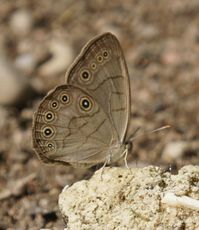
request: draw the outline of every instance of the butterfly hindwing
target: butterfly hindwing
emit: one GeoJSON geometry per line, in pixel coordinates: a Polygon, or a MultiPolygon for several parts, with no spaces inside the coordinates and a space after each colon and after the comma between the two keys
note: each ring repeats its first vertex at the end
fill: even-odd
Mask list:
{"type": "Polygon", "coordinates": [[[49,93],[40,104],[37,112],[34,117],[33,132],[33,145],[40,158],[44,161],[70,163],[74,163],[79,162],[79,164],[94,164],[105,161],[107,150],[112,139],[111,125],[104,112],[93,98],[81,89],[77,87],[68,85],[57,86],[59,87],[49,93]]]}

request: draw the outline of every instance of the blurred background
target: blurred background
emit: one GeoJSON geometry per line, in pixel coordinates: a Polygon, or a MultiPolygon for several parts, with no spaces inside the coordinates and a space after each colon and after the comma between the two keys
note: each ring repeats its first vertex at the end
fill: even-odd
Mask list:
{"type": "MultiPolygon", "coordinates": [[[[32,116],[43,96],[51,89],[60,84],[64,83],[64,76],[67,69],[81,49],[92,37],[107,31],[111,32],[117,36],[123,48],[130,74],[132,103],[131,108],[131,118],[129,128],[129,133],[135,131],[137,127],[141,127],[140,135],[143,130],[152,130],[169,124],[171,128],[160,132],[146,135],[135,139],[133,150],[128,156],[128,163],[130,167],[142,167],[153,164],[175,173],[181,166],[189,164],[199,164],[199,13],[199,0],[193,0],[149,0],[136,0],[116,1],[94,0],[82,1],[62,0],[58,1],[48,0],[20,0],[16,1],[0,0],[0,162],[0,229],[37,229],[42,228],[63,229],[63,225],[58,209],[57,201],[58,195],[64,186],[89,177],[98,167],[86,170],[73,169],[72,167],[54,166],[45,165],[39,161],[33,151],[31,138],[32,116]]],[[[124,166],[123,160],[117,164],[124,166]]]]}

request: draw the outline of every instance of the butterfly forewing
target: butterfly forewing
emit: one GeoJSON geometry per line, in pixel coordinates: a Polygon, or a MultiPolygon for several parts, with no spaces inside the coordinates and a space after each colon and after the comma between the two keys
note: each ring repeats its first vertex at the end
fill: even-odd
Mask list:
{"type": "Polygon", "coordinates": [[[116,37],[110,33],[106,33],[102,35],[95,38],[88,43],[82,51],[79,56],[74,62],[72,66],[66,74],[66,80],[67,84],[75,85],[83,88],[91,95],[92,95],[103,109],[108,116],[111,123],[114,128],[114,137],[121,143],[123,143],[125,137],[129,116],[130,99],[129,80],[128,72],[122,50],[120,45],[116,37]]]}

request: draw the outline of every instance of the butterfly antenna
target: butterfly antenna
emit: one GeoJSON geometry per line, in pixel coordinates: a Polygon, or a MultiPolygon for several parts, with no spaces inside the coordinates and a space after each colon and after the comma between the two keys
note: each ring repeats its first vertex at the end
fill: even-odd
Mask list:
{"type": "Polygon", "coordinates": [[[131,140],[140,129],[142,127],[137,127],[139,128],[135,128],[137,129],[130,135],[128,139],[131,140]]]}
{"type": "Polygon", "coordinates": [[[150,134],[156,132],[158,132],[171,127],[170,125],[165,125],[167,126],[163,126],[159,128],[149,131],[143,131],[145,132],[139,135],[135,136],[134,136],[140,128],[140,127],[136,129],[134,133],[130,136],[129,141],[132,141],[137,138],[142,136],[150,134]]]}

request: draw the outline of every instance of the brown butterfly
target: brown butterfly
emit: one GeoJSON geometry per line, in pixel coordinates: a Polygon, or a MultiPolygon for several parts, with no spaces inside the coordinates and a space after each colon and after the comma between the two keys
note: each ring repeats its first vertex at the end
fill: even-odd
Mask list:
{"type": "Polygon", "coordinates": [[[41,102],[37,111],[34,115],[32,137],[33,135],[33,146],[39,158],[46,163],[59,163],[70,164],[75,167],[90,167],[99,163],[110,163],[116,161],[124,155],[128,153],[129,142],[125,140],[129,118],[130,106],[130,100],[129,77],[127,67],[121,47],[116,37],[110,33],[104,33],[88,42],[83,49],[80,54],[66,73],[66,83],[57,87],[53,90],[49,92],[41,102]]]}

